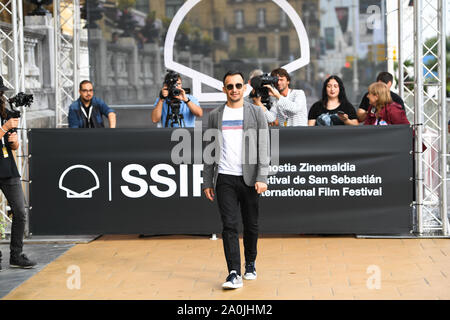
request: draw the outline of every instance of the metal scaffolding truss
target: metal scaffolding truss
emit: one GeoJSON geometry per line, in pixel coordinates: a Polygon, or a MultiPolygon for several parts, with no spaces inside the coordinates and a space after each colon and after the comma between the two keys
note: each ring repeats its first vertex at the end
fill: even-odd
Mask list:
{"type": "Polygon", "coordinates": [[[54,17],[55,59],[55,80],[56,128],[67,127],[68,123],[68,102],[76,99],[78,91],[80,65],[79,61],[80,53],[80,0],[62,0],[60,1],[54,1],[54,17]]]}
{"type": "MultiPolygon", "coordinates": [[[[10,0],[8,1],[0,2],[0,16],[8,17],[11,22],[11,26],[3,25],[0,29],[0,71],[7,86],[13,89],[7,92],[10,96],[25,91],[24,43],[23,16],[22,0],[10,0]]],[[[19,121],[18,131],[18,135],[20,146],[16,153],[18,170],[22,178],[25,198],[25,206],[27,213],[27,222],[28,220],[29,198],[29,171],[27,130],[26,113],[26,108],[20,107],[21,117],[19,121]]],[[[0,211],[1,214],[7,222],[12,223],[7,214],[6,198],[1,194],[0,211]]],[[[25,231],[28,235],[28,223],[25,231]]]]}
{"type": "Polygon", "coordinates": [[[398,0],[399,58],[399,83],[400,93],[406,103],[407,111],[414,114],[415,144],[415,172],[416,200],[413,206],[417,209],[416,226],[416,231],[420,235],[429,234],[449,236],[449,225],[447,209],[447,185],[446,181],[447,157],[446,75],[446,1],[440,0],[414,0],[412,9],[409,0],[398,0]],[[413,34],[406,21],[414,21],[414,30],[413,34]],[[436,41],[427,41],[428,34],[436,37],[436,41]],[[408,53],[408,43],[412,48],[408,53]]]}

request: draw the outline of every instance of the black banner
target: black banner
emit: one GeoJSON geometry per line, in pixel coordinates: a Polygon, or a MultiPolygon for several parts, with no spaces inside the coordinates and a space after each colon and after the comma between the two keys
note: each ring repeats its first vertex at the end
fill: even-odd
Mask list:
{"type": "MultiPolygon", "coordinates": [[[[206,199],[201,189],[202,177],[202,165],[195,152],[203,144],[202,131],[187,130],[175,141],[171,141],[172,129],[31,129],[30,136],[31,165],[30,172],[32,182],[30,186],[31,200],[30,231],[36,235],[60,235],[121,233],[156,234],[209,234],[222,232],[217,206],[206,199]],[[172,163],[171,153],[186,144],[191,146],[184,155],[193,160],[181,165],[172,163]]],[[[270,177],[269,190],[262,195],[260,200],[260,233],[345,234],[403,234],[411,231],[412,171],[412,130],[407,126],[370,126],[352,127],[333,127],[283,128],[272,130],[272,147],[279,143],[279,163],[270,167],[276,174],[270,177]]]]}

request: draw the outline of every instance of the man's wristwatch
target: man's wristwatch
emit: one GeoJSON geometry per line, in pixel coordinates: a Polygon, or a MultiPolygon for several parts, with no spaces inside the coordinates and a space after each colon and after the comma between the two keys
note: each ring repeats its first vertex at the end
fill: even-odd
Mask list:
{"type": "Polygon", "coordinates": [[[191,101],[189,97],[185,102],[186,104],[190,102],[191,101]]]}

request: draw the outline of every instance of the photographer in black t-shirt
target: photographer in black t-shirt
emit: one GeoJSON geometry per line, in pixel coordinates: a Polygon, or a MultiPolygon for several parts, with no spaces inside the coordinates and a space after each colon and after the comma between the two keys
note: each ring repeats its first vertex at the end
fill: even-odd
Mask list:
{"type": "MultiPolygon", "coordinates": [[[[368,109],[370,104],[368,99],[367,96],[368,92],[366,92],[363,96],[361,102],[357,111],[357,115],[359,122],[364,122],[366,118],[368,109]]],[[[389,90],[390,90],[391,87],[393,82],[393,76],[388,72],[382,72],[378,74],[376,81],[378,82],[382,82],[386,84],[389,90]]],[[[405,110],[404,102],[403,102],[402,98],[395,93],[391,91],[390,92],[392,100],[402,106],[403,110],[405,110]]]]}
{"type": "MultiPolygon", "coordinates": [[[[26,215],[23,192],[20,177],[14,158],[12,151],[19,149],[19,143],[17,133],[10,130],[17,128],[19,123],[19,118],[11,118],[11,111],[6,109],[6,99],[3,95],[5,90],[9,90],[3,83],[3,79],[0,75],[0,137],[1,141],[0,152],[0,188],[4,195],[13,213],[11,229],[10,254],[10,267],[17,268],[31,268],[36,265],[36,262],[32,261],[22,252],[23,246],[23,239],[25,227],[26,215]]],[[[1,269],[1,251],[0,253],[0,271],[1,269]]]]}

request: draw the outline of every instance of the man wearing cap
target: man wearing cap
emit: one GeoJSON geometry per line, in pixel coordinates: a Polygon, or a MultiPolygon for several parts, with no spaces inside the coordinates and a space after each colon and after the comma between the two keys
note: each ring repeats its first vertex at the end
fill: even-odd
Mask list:
{"type": "MultiPolygon", "coordinates": [[[[1,141],[0,162],[0,188],[5,196],[11,208],[13,215],[11,229],[10,252],[10,267],[17,268],[31,268],[35,266],[36,262],[32,261],[22,252],[23,246],[23,239],[25,227],[26,216],[23,192],[20,179],[20,175],[17,168],[12,151],[19,149],[19,143],[17,133],[10,130],[18,127],[19,119],[11,117],[11,112],[5,106],[6,99],[3,95],[5,91],[10,90],[3,84],[3,79],[0,75],[0,137],[1,141]]],[[[0,272],[1,270],[1,259],[2,255],[0,250],[0,272]]]]}
{"type": "Polygon", "coordinates": [[[83,80],[80,84],[79,89],[80,97],[70,105],[68,118],[69,128],[101,128],[105,127],[104,125],[102,115],[108,118],[110,128],[116,128],[116,115],[113,109],[108,106],[103,100],[94,96],[92,83],[88,80],[83,80]]]}

